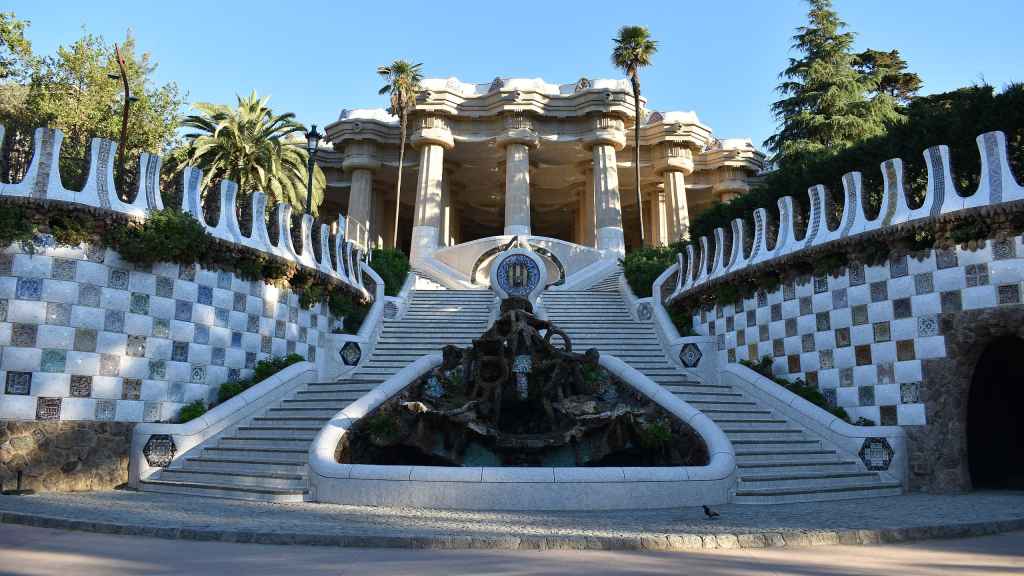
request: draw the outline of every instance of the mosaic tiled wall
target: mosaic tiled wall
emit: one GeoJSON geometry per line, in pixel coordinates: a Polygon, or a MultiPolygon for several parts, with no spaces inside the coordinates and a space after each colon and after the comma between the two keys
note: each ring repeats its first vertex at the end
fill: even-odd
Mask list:
{"type": "Polygon", "coordinates": [[[195,400],[213,400],[221,383],[249,376],[258,360],[295,353],[315,362],[321,338],[335,323],[319,305],[309,310],[300,307],[298,296],[260,282],[243,280],[230,273],[205,270],[194,265],[158,264],[143,269],[123,261],[114,251],[97,248],[72,248],[56,246],[44,235],[34,246],[34,255],[13,246],[0,253],[0,420],[60,420],[173,421],[182,405],[195,400]]]}
{"type": "Polygon", "coordinates": [[[864,417],[883,425],[919,425],[927,423],[924,406],[920,401],[923,359],[946,357],[946,343],[937,317],[942,313],[1020,304],[1024,287],[1024,240],[1019,237],[989,243],[977,250],[952,249],[892,257],[885,266],[852,265],[836,276],[816,276],[783,285],[773,292],[759,292],[752,298],[700,311],[694,318],[694,327],[699,334],[715,336],[721,361],[756,360],[765,356],[772,356],[774,374],[792,379],[801,378],[818,386],[830,403],[843,407],[853,418],[864,417]]]}

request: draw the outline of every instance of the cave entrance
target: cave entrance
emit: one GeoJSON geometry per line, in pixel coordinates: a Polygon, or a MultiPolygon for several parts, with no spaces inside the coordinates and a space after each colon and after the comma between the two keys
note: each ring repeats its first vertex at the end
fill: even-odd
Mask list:
{"type": "Polygon", "coordinates": [[[969,471],[972,484],[976,489],[1003,489],[1024,490],[1024,418],[1021,413],[1024,408],[1024,339],[1010,336],[994,340],[984,351],[975,368],[968,397],[966,434],[967,438],[969,471]]]}

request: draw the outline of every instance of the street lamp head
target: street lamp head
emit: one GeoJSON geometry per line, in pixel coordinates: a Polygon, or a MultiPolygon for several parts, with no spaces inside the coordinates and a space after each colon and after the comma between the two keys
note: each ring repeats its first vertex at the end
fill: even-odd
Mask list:
{"type": "Polygon", "coordinates": [[[316,124],[313,124],[310,130],[305,133],[307,141],[307,150],[311,155],[315,153],[318,147],[318,144],[323,135],[317,131],[316,124]]]}

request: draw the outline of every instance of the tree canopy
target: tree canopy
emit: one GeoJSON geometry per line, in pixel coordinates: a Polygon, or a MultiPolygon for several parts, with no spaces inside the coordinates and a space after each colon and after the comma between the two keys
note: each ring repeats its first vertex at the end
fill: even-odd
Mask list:
{"type": "MultiPolygon", "coordinates": [[[[204,170],[203,190],[214,180],[227,179],[236,182],[241,193],[264,192],[274,201],[289,203],[302,211],[306,203],[308,153],[305,149],[306,140],[300,136],[306,128],[296,120],[293,113],[275,114],[268,105],[269,97],[259,97],[255,91],[246,97],[238,96],[236,107],[206,103],[197,103],[193,105],[199,114],[188,115],[182,122],[182,127],[196,130],[185,135],[188,143],[182,154],[186,163],[204,170]]],[[[310,212],[316,214],[326,186],[326,179],[321,169],[317,165],[314,169],[312,205],[310,212]]]]}
{"type": "Polygon", "coordinates": [[[783,80],[776,90],[784,97],[772,105],[772,110],[779,122],[779,131],[763,143],[773,154],[772,159],[778,166],[804,161],[817,154],[836,152],[865,139],[884,134],[887,125],[903,120],[889,91],[877,89],[884,71],[875,59],[873,64],[863,64],[872,71],[866,75],[857,69],[858,58],[851,51],[855,35],[845,30],[846,25],[832,8],[830,0],[809,0],[808,24],[797,28],[793,48],[802,54],[800,58],[791,58],[788,66],[781,74],[783,80]]]}
{"type": "MultiPolygon", "coordinates": [[[[65,134],[61,157],[61,172],[65,186],[75,190],[84,182],[89,141],[94,136],[118,141],[120,137],[123,90],[121,81],[108,76],[120,73],[112,46],[103,37],[86,32],[71,45],[58,47],[56,54],[39,56],[32,53],[31,45],[23,35],[29,23],[17,20],[13,14],[3,14],[0,18],[0,32],[4,36],[0,56],[5,76],[0,81],[0,120],[7,128],[12,163],[27,163],[33,128],[44,126],[61,129],[65,134]]],[[[176,130],[184,100],[176,82],[156,86],[152,78],[156,67],[149,53],[137,54],[135,38],[129,33],[119,47],[125,61],[132,96],[136,98],[130,108],[126,150],[129,173],[135,170],[135,158],[143,151],[165,153],[177,143],[176,130]]],[[[14,166],[7,166],[7,178],[18,172],[14,166]]]]}

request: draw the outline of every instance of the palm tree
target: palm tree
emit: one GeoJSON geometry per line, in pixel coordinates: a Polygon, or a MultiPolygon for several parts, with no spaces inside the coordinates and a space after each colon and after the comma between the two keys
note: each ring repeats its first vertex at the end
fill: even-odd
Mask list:
{"type": "MultiPolygon", "coordinates": [[[[264,192],[276,202],[287,202],[302,211],[305,201],[308,153],[305,149],[304,126],[295,120],[293,113],[275,114],[267,105],[269,97],[259,98],[254,90],[248,97],[237,96],[237,107],[205,103],[197,103],[192,106],[200,113],[187,116],[181,125],[198,131],[186,135],[188,142],[183,165],[188,164],[204,169],[203,188],[215,179],[227,179],[237,182],[240,193],[264,192]]],[[[314,169],[313,188],[313,205],[309,211],[315,215],[326,185],[324,174],[317,165],[314,169]]]]}
{"type": "Polygon", "coordinates": [[[619,29],[618,37],[613,39],[615,46],[612,53],[612,61],[614,65],[624,71],[630,79],[633,91],[635,116],[634,182],[637,198],[637,204],[640,217],[641,245],[645,236],[643,210],[640,186],[639,163],[641,111],[640,106],[640,92],[639,69],[650,65],[653,54],[657,51],[657,41],[651,38],[649,30],[643,26],[624,26],[619,29]]]}
{"type": "Polygon", "coordinates": [[[421,71],[422,63],[413,64],[407,61],[399,59],[394,61],[390,65],[377,67],[377,74],[388,82],[378,90],[379,95],[390,94],[390,103],[389,112],[400,118],[400,136],[401,140],[396,192],[395,213],[392,245],[397,248],[398,229],[400,205],[400,199],[407,133],[408,113],[415,103],[416,94],[420,88],[419,84],[422,79],[421,71]]]}

